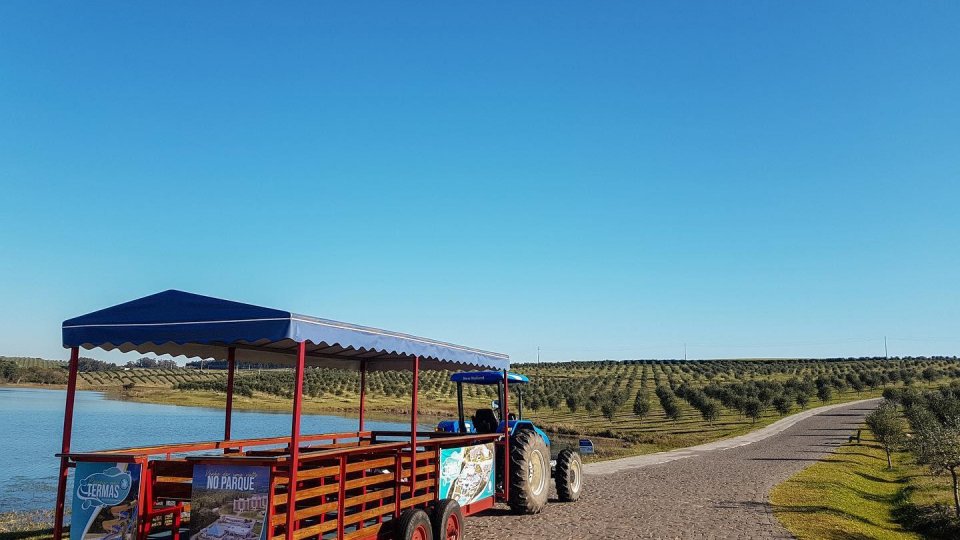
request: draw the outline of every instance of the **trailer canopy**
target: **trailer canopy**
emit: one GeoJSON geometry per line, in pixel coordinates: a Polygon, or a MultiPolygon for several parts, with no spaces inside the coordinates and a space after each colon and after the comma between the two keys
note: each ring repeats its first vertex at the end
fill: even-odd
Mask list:
{"type": "Polygon", "coordinates": [[[296,314],[291,312],[209,297],[176,290],[169,290],[63,321],[62,328],[63,346],[145,353],[222,360],[228,360],[228,348],[233,348],[238,362],[294,364],[300,343],[306,343],[306,363],[311,366],[358,367],[362,361],[366,369],[408,369],[410,358],[420,357],[422,369],[509,369],[509,356],[395,332],[296,314]]]}

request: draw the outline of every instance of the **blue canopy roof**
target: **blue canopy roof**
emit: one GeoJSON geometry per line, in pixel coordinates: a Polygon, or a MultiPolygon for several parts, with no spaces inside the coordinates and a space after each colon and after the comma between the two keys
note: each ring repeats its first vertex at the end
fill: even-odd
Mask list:
{"type": "Polygon", "coordinates": [[[235,347],[237,361],[264,363],[292,363],[299,343],[307,343],[307,364],[346,367],[343,363],[366,361],[369,369],[406,369],[414,356],[421,356],[421,368],[472,369],[482,368],[509,369],[509,357],[505,355],[385,330],[301,315],[294,313],[173,290],[169,290],[64,321],[62,329],[64,347],[94,348],[225,360],[228,347],[235,347]]]}
{"type": "MultiPolygon", "coordinates": [[[[454,373],[451,377],[451,381],[464,383],[489,385],[496,384],[504,379],[502,371],[474,371],[468,372],[454,373]]],[[[508,384],[524,384],[529,383],[529,378],[521,374],[508,372],[508,384]]]]}

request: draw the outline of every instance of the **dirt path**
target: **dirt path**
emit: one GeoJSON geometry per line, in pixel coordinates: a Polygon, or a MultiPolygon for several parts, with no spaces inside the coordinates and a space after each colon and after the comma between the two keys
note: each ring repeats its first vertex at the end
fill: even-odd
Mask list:
{"type": "Polygon", "coordinates": [[[467,519],[466,534],[473,540],[496,540],[536,538],[560,539],[617,538],[721,538],[742,539],[791,537],[775,518],[768,503],[768,495],[772,487],[844,443],[875,404],[876,399],[808,411],[798,418],[790,417],[756,432],[739,437],[686,449],[592,465],[585,476],[586,490],[580,501],[572,504],[550,503],[540,515],[514,516],[501,508],[467,519]]]}

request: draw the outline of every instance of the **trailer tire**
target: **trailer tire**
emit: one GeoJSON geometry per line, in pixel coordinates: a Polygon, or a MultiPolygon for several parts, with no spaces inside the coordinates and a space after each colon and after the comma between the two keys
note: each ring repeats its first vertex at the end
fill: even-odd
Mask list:
{"type": "Polygon", "coordinates": [[[428,515],[424,510],[411,508],[402,513],[398,522],[397,529],[397,536],[398,540],[434,540],[433,529],[428,515]]]}
{"type": "Polygon", "coordinates": [[[556,488],[559,500],[563,502],[573,502],[578,500],[582,491],[582,461],[578,452],[569,449],[565,449],[560,452],[557,458],[555,474],[555,480],[556,488]]]}
{"type": "Polygon", "coordinates": [[[537,432],[530,430],[523,430],[515,435],[510,442],[509,499],[509,505],[514,512],[522,514],[532,514],[539,513],[547,503],[549,492],[550,466],[549,459],[549,451],[545,443],[537,432]]]}
{"type": "Polygon", "coordinates": [[[433,536],[435,540],[461,540],[465,537],[463,533],[464,527],[464,517],[459,503],[453,499],[440,499],[433,507],[431,514],[431,519],[433,526],[433,536]]]}

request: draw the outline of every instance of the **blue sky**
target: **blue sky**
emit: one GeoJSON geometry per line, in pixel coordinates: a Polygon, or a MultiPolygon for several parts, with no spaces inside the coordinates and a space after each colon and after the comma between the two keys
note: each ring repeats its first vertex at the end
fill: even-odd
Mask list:
{"type": "Polygon", "coordinates": [[[631,2],[577,3],[452,3],[170,3],[161,4],[8,2],[0,5],[0,354],[63,357],[58,326],[66,318],[170,287],[423,335],[512,354],[515,361],[533,360],[540,345],[544,360],[682,357],[685,342],[690,358],[881,355],[886,334],[893,354],[960,354],[960,219],[960,4],[953,2],[631,2]]]}

